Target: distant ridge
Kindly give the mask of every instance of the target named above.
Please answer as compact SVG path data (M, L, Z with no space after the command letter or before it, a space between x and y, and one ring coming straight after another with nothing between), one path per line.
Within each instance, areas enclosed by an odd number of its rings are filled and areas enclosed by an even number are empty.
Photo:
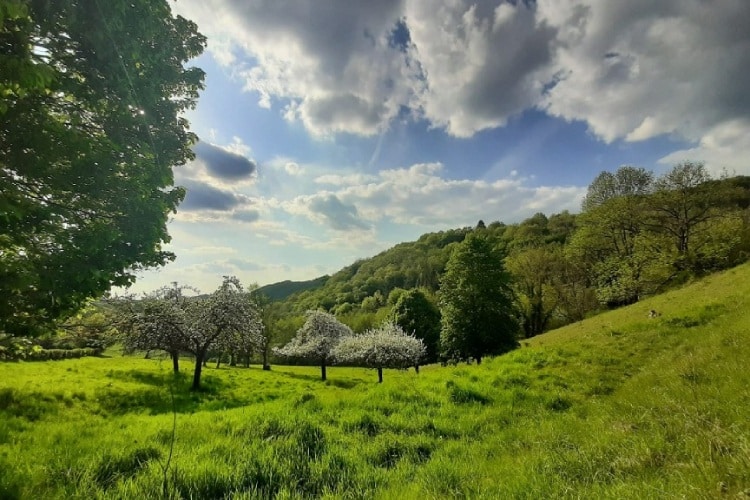
M258 289L258 292L263 294L273 301L283 300L295 293L310 290L314 290L323 286L328 281L329 276L325 275L320 277L305 281L295 281L287 280L263 286Z

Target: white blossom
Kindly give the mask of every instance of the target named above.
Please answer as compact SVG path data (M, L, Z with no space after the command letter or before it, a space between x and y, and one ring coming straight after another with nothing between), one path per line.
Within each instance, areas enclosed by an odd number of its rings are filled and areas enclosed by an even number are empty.
M337 345L333 352L334 359L340 363L349 363L377 369L379 374L379 380L382 381L382 368L398 368L405 369L412 366L417 367L426 353L426 349L422 340L404 332L400 326L392 322L387 322L377 328L372 329L362 334L344 339Z

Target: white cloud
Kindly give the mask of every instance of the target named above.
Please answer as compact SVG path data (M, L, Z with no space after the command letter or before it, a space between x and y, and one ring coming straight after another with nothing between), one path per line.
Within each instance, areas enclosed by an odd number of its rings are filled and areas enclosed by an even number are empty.
M710 173L716 177L726 172L732 175L738 174L750 175L750 161L748 161L750 150L750 120L737 119L721 123L707 132L696 147L673 152L659 160L661 164L672 165L688 160L704 161Z
M304 171L297 163L293 162L288 162L284 164L284 169L289 175L296 176L302 175Z
M330 176L335 181L346 178L345 182L331 182L332 189L313 194L299 195L290 200L266 199L263 203L295 216L303 217L317 224L326 226L336 231L369 231L383 223L391 223L409 225L426 230L432 230L466 225L480 219L510 222L518 221L538 211L558 212L564 210L577 211L585 191L584 187L558 186L535 187L527 185L528 180L512 173L508 178L492 182L464 179L453 180L443 177L443 166L437 162L381 171L375 176L353 175Z
M725 0L714 2L695 0L676 0L617 2L605 2L589 0L538 0L540 18L558 30L556 58L554 65L562 79L548 92L544 104L549 113L571 120L584 120L595 134L607 142L622 138L630 141L645 140L665 133L696 142L711 142L704 136L719 126L750 114L750 100L745 89L750 85L750 31L746 28L750 15L750 3L743 0Z
M379 134L396 116L417 116L457 137L468 137L480 130L502 126L510 116L535 107L564 119L584 121L593 133L606 142L618 140L639 141L665 134L694 143L704 157L724 155L711 149L717 132L750 115L750 29L750 3L746 0L662 0L658 1L540 0L528 2L453 0L320 1L224 0L184 0L174 5L177 11L197 21L201 30L209 36L209 49L219 63L229 66L247 90L256 93L262 106L277 107L289 120L296 120L318 137L344 132L362 135ZM746 148L736 156L750 154Z
M539 101L552 55L553 30L535 18L535 10L520 4L462 1L442 2L438 4L431 0L414 0L407 2L406 17L414 47L413 54L420 64L426 77L424 90L418 94L417 102L425 118L435 125L443 127L453 136L468 137L480 130L504 125L509 117L535 105Z
M358 173L346 175L332 174L321 175L315 178L314 183L319 184L337 186L342 186L357 185L370 182L377 180L377 176Z

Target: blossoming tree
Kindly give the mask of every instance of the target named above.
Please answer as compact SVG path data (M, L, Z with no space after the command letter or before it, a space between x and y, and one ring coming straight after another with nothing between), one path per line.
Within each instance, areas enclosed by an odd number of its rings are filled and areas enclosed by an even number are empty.
M343 339L334 349L333 354L337 362L354 364L377 369L380 384L383 380L382 368L396 368L405 369L413 366L418 370L419 363L426 356L426 348L422 340L408 334L397 324L391 322L387 322L377 328L369 330L363 334Z
M299 358L318 363L321 367L321 378L325 381L327 377L326 368L332 359L331 353L334 348L342 339L350 337L354 334L351 329L336 319L332 314L317 310L311 310L306 313L307 318L305 323L297 332L294 338L284 347L274 349L274 353L281 356L293 358Z

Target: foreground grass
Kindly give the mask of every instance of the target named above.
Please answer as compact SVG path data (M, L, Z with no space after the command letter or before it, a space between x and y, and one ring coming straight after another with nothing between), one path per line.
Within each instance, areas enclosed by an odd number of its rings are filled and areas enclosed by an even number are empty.
M750 266L743 266L677 291L540 336L514 352L476 366L424 367L420 373L388 371L381 386L373 371L333 367L327 383L321 382L316 367L276 367L270 372L238 368L207 369L203 393L188 393L189 377L173 378L170 362L118 357L0 365L0 498L298 498L302 497L359 498L702 498L750 496L750 300ZM176 415L174 450L170 456L174 408ZM647 319L650 308L662 313L661 318Z

